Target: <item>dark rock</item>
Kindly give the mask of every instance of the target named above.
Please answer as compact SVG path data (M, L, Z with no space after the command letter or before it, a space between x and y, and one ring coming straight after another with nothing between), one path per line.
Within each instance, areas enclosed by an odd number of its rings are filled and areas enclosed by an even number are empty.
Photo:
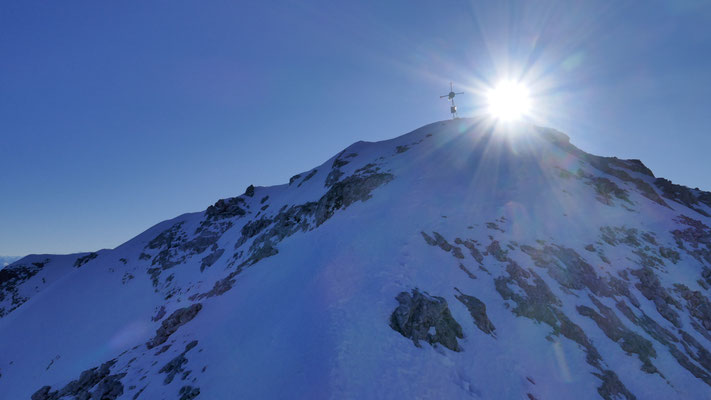
M221 295L231 289L236 282L234 278L240 271L233 271L226 277L220 280L216 281L212 289L205 293L193 295L189 299L193 301L211 297Z
M155 316L150 319L154 322L156 322L158 321L164 317L166 313L166 309L164 305L161 305L160 309L158 311Z
M686 301L687 310L688 310L691 317L696 319L703 328L707 331L711 331L711 301L699 291L693 291L684 285L676 284L676 289Z
M613 196L630 204L632 204L628 197L628 192L618 186L612 180L602 177L587 176L587 183L593 186L597 194L597 199L604 204L612 206L613 204L612 200Z
M486 306L482 301L475 297L464 294L458 289L454 288L460 293L455 297L466 306L474 320L475 325L484 333L494 336L495 327L488 317L486 311Z
M123 394L124 390L124 386L120 380L127 374L122 372L121 374L109 375L98 384L96 390L92 394L91 399L100 400L115 400Z
M99 367L91 368L82 372L77 380L72 381L59 390L52 392L50 386L45 386L40 389L31 396L31 400L56 400L61 398L70 397L75 399L88 400L92 399L101 400L114 400L123 394L123 384L119 381L127 374L122 374L110 375L110 369L117 361L114 359L103 364ZM93 394L89 391L96 386L97 387Z
M169 337L181 326L192 320L202 308L202 303L195 303L190 306L182 308L176 310L162 322L161 326L157 329L155 337L146 343L148 349L150 349L166 342Z
M249 185L245 191L244 195L249 197L253 197L255 193L255 188L253 185Z
M407 292L401 292L395 299L400 303L392 314L390 320L390 326L404 336L411 339L417 347L421 347L419 341L423 340L433 345L439 343L453 351L461 351L456 338L463 338L461 326L453 319L446 300L441 297L431 296L414 288L411 294Z
M451 245L442 235L437 232L432 232L435 237L434 239L432 238L424 232L420 232L426 242L430 245L439 247L443 250L447 252L451 252L454 257L459 259L463 259L465 258L461 248Z
M179 393L181 396L179 400L192 400L196 398L200 393L200 389L199 388L195 388L191 386L184 386L180 389Z
M330 187L334 185L344 174L340 169L334 169L329 172L325 181L325 185L326 187Z
M601 238L610 245L615 246L621 243L636 248L640 247L641 243L638 238L638 232L635 228L617 227L602 226L600 229L602 233Z
M477 279L476 275L474 274L462 264L460 262L459 267L460 269L465 272L470 279Z
M600 313L586 306L578 306L577 311L582 315L593 319L606 336L614 342L618 343L624 352L637 354L642 364L642 370L648 373L653 373L658 371L651 362L650 358L656 358L657 354L651 342L627 328L617 316L612 309L604 305L594 297L590 295L590 298L598 309Z
M246 204L243 198L239 197L218 200L215 204L208 207L205 213L206 217L213 220L236 217L240 217L246 215L246 210L242 207L246 207Z
M681 327L680 317L671 307L670 305L680 308L679 304L662 286L658 278L652 269L646 267L630 272L640 280L635 286L646 298L654 303L657 310L663 317L679 328Z
M128 272L125 272L122 278L122 284L125 284L135 278L136 277L132 274Z
M613 294L608 284L596 274L595 269L582 258L575 250L559 246L545 246L540 250L527 245L522 245L521 250L528 255L534 262L536 266L547 269L549 275L554 279L562 286L568 289L577 290L587 288L595 294L609 297Z
M679 229L672 231L678 247L702 263L706 262L707 264L711 265L711 230L706 224L683 215L675 219L678 223L689 227L685 229Z
M473 258L480 264L482 264L484 257L481 252L477 249L475 241L469 240L464 241L459 238L455 239L455 243L460 244L466 247L470 252Z
M164 380L164 384L168 384L172 382L174 378L178 373L182 373L186 372L183 367L188 361L185 355L193 348L198 345L198 341L194 340L186 345L184 351L164 365L159 371L159 373L165 373L166 377Z
M315 170L313 170L296 186L299 187L303 184L311 179L319 171Z
M163 271L183 263L192 256L205 252L208 248L213 247L213 253L217 251L216 243L228 229L232 227L232 221L214 221L208 216L197 230L192 240L182 228L184 222L179 222L162 232L147 244L146 249L159 250L151 262L152 268L147 269L154 286L158 292L159 277ZM214 254L203 259L203 261L216 261L218 255ZM166 279L163 285L168 286L170 282Z
M346 160L341 160L339 155L334 161L332 165L332 169L337 169L342 167L348 164L350 162Z
M44 386L38 390L31 396L31 400L53 400L58 398L57 396L58 392L57 391L51 392L51 386Z
M619 400L617 399L635 400L636 398L624 385L619 379L615 372L610 370L605 370L600 374L594 373L594 375L601 379L604 383L598 388L598 392L603 399L608 400Z
M494 240L487 246L486 251L490 254L497 260L501 262L506 262L508 259L508 251L501 248L499 242Z
M686 206L702 215L707 217L711 216L704 210L698 207L693 207L699 205L699 201L711 207L711 201L706 201L707 197L711 200L711 193L696 190L701 193L697 194L688 187L672 183L671 181L663 178L657 178L654 183L662 192L662 196Z
M98 255L97 253L90 253L90 254L80 257L75 261L74 266L74 267L78 268L82 266L92 260L96 258Z
M659 252L662 257L667 259L669 260L674 264L676 264L680 259L680 254L676 251L670 248L664 247L659 247Z
M346 208L357 201L366 201L371 198L371 192L380 186L391 181L394 177L390 174L382 173L378 173L365 176L350 176L332 186L317 202L315 212L316 226L319 226L333 215L335 211L342 208Z
M492 222L488 222L487 221L486 226L488 229L497 230L503 233L505 233L505 231L499 227L496 223Z
M0 308L0 319L25 303L28 299L20 294L19 288L22 284L30 279L42 270L50 260L46 260L43 262L34 262L29 265L15 263L7 267L0 269L0 302L10 297L9 308Z
M217 249L208 255L204 257L201 261L201 265L200 270L202 271L207 268L211 266L223 255L225 250L223 249Z
M587 351L586 361L591 365L597 368L601 368L601 356L583 330L569 319L559 308L561 304L560 300L554 295L541 277L531 270L527 271L522 268L514 261L510 260L506 270L508 277L502 276L495 279L495 287L504 300L511 300L517 304L512 310L515 315L522 316L549 325L553 330L553 334L563 336L581 345ZM518 287L522 291L514 290L509 286ZM533 280L533 285L528 281Z

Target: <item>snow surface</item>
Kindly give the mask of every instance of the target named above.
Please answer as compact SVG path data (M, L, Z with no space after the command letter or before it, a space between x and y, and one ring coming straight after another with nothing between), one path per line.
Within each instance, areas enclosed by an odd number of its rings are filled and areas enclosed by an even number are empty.
M6 269L44 263L37 273L17 284L14 298L7 291L0 301L6 312L0 319L0 399L27 399L45 384L59 390L83 372L115 358L111 374L122 374L123 399L161 399L178 399L184 385L199 389L201 399L326 398L518 399L601 398L601 370L613 370L627 389L639 399L709 398L711 386L682 366L666 346L622 314L616 303L626 303L640 319L644 314L679 339L682 331L708 349L711 337L691 311L677 286L681 284L709 299L701 274L711 262L691 254L697 246L680 244L673 231L689 228L678 220L683 215L711 226L711 219L671 199L652 200L634 182L598 169L597 158L574 148L560 132L523 124L501 133L472 120L462 119L431 124L394 139L377 143L357 142L315 169L303 172L289 184L255 188L253 196L239 196L245 214L211 219L208 212L186 214L157 225L115 249L76 255L30 255ZM319 201L334 186L325 186L332 171L341 170L338 182L375 171L393 176L372 189L369 197L338 208L320 226L314 213L297 222L305 227L285 236L267 238L278 252L248 263L263 230L250 238L243 229L248 223L274 217L290 207ZM416 289L446 299L452 315L464 331L460 353L428 342L419 347L389 326L398 293ZM539 276L561 302L553 306L581 328L600 354L601 368L588 363L585 348L546 324L514 312L517 305L497 289L512 261ZM574 250L603 279L617 277L639 302L639 307L622 295L596 295L590 287L567 288L522 250L525 245L539 249L551 244ZM651 342L657 355L650 360L661 373L644 372L639 354L627 352L592 319L579 313L579 305L601 312L592 299L610 308L628 330ZM645 268L642 254L657 256L651 268L676 304L671 306L681 320L676 327L638 287L639 279L629 271ZM169 337L167 350L145 346L171 312L198 302L204 307ZM478 329L465 305L456 299L457 290L482 300L496 333L490 336ZM641 245L609 244L602 236L605 226L634 230ZM198 341L169 384L162 369L194 340ZM619 162L610 167L649 185L657 196L663 194L653 183L655 178ZM627 199L601 194L591 182L597 177L604 177L626 193ZM687 340L674 344L704 374L711 371ZM422 233L433 237L435 232L463 251L464 259L426 242ZM218 238L205 249L182 245L212 230ZM465 246L455 244L456 238L473 241L485 258L480 265ZM228 275L234 279L231 289L214 296L203 296ZM158 243L155 238L175 227L182 239ZM501 259L486 248L496 240L507 254ZM661 246L678 252L676 263L660 256ZM212 265L202 268L204 257L225 250ZM639 239L645 231L654 236L656 246ZM161 254L178 263L162 269ZM522 296L525 290L510 281L508 287ZM697 208L711 214L709 205L699 204ZM162 306L166 315L155 318Z

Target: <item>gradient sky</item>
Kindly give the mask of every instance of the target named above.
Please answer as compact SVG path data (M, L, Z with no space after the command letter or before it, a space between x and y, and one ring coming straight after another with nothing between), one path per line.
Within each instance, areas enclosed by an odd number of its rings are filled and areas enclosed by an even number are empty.
M578 147L595 154L641 159L655 174L689 186L711 191L711 1L511 1L320 1L316 2L198 1L47 2L3 0L0 11L0 255L79 252L114 247L160 221L187 212L202 210L220 198L241 194L247 185L284 184L290 176L314 167L356 140L386 140L448 116L448 105L437 97L447 92L449 80L469 93L458 98L461 116L475 115L482 106L481 91L503 77L523 78L535 97L536 122L567 132Z

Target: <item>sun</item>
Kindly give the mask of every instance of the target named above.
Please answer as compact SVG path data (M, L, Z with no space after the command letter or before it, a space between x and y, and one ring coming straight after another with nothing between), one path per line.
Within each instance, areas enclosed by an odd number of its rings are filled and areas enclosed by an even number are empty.
M531 102L528 88L524 85L518 82L510 81L503 81L499 83L487 93L488 112L497 119L505 121L510 121L522 118L530 113Z

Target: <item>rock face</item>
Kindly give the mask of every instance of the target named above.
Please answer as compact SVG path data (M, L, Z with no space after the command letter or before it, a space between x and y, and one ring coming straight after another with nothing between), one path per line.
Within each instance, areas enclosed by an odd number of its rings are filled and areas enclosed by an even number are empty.
M459 294L455 297L466 306L474 320L474 322L479 329L486 334L494 335L495 327L488 317L486 311L486 306L482 301L475 297L464 294L459 291Z
M699 206L703 204L711 208L711 192L707 192L696 189L691 189L684 186L672 183L671 181L663 178L656 178L654 184L663 192L662 196L686 206L702 215L709 217L711 215Z
M411 339L416 346L421 346L419 341L425 341L431 344L438 343L453 351L461 351L457 338L463 338L462 328L452 316L445 298L432 296L413 288L412 294L405 292L400 293L395 299L400 303L392 314L390 320L390 326L404 336Z
M4 316L24 303L28 299L19 293L19 286L34 276L46 266L47 262L35 262L27 264L18 262L6 268L0 269L0 317Z
M171 383L177 374L182 374L182 380L185 380L190 373L191 372L184 369L184 365L188 362L187 358L185 357L188 352L195 347L199 343L196 341L192 341L186 345L184 351L164 365L158 372L162 374L166 374L164 381L166 385Z
M146 345L149 349L153 348L166 342L169 337L178 330L179 327L192 320L202 308L202 303L196 303L196 304L176 310L162 322L155 335Z
M31 397L32 400L55 400L65 398L69 398L85 400L114 400L123 394L124 389L120 380L126 374L120 374L110 375L110 370L117 360L112 360L103 364L99 367L93 368L83 371L77 380L72 381L62 388L56 391L51 391L51 386L45 386L34 393ZM93 392L89 392L94 388L96 388Z

